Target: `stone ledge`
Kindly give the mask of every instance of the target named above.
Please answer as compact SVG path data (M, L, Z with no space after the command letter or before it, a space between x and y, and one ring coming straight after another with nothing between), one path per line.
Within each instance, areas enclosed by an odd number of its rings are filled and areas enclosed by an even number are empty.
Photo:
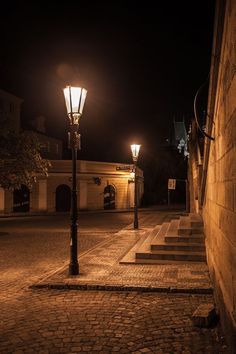
M217 318L217 316L214 304L210 303L206 303L208 304L203 304L199 305L197 309L195 311L192 316L192 320L195 326L200 327L209 327L216 322Z

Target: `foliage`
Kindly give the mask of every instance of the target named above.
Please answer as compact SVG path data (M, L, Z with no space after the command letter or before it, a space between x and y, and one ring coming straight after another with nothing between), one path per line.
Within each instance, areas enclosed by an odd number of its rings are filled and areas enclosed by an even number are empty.
M40 145L35 133L27 131L16 133L1 127L0 134L0 187L12 190L21 188L22 183L29 188L32 188L33 183L36 182L38 174L48 176L48 169L50 166L50 162L42 158L40 154Z

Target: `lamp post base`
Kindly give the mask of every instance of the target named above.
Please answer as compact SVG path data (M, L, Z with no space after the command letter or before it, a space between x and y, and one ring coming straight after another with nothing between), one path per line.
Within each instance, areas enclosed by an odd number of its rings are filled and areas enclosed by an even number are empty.
M78 275L79 273L79 266L78 262L77 264L71 264L70 262L69 267L69 275Z
M138 229L139 227L139 226L138 223L139 225L137 215L135 215L134 222L134 229Z

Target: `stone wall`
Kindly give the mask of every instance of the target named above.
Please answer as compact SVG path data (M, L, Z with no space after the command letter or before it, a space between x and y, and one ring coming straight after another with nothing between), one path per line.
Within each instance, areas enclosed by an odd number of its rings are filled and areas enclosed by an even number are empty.
M225 13L222 28L222 36L220 46L220 56L216 58L213 47L213 54L211 76L211 85L217 75L216 89L214 90L210 86L208 105L208 113L211 109L214 122L211 134L214 136L215 140L210 143L203 208L203 215L206 239L207 256L209 268L214 284L216 301L220 310L220 315L223 326L232 348L236 348L236 2L233 0L225 1ZM217 17L215 21L215 50L218 45L216 36L220 21L221 13L216 13ZM218 60L217 73L214 64L214 60ZM219 0L218 4L224 2Z
M195 119L193 120L191 126L191 131L189 134L188 148L189 152L188 169L189 194L190 204L190 212L199 213L199 202L200 190L202 171L202 157L200 151L199 140L197 128Z

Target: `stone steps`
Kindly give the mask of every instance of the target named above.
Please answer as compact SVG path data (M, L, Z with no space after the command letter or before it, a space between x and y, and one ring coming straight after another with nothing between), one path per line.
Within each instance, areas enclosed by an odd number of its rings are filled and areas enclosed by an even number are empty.
M163 223L159 229L153 230L151 240L147 238L143 245L135 250L135 263L155 263L160 264L163 260L163 263L169 262L206 262L205 241L203 231L203 225L200 216L191 213L189 216L181 216L178 220L175 219L168 223Z
M123 257L120 261L121 264L130 264L135 262L136 252L139 252L137 251L141 250L144 252L148 251L150 247L150 245L153 239L156 235L160 229L160 225L156 225L155 227L150 230L146 230L143 234L135 244Z
M167 226L165 225L169 223L164 223L160 226L161 225L158 225L152 229L149 233L147 237L144 237L142 244L141 243L139 249L138 247L138 252L149 252L150 248L150 246L154 241L154 239L158 236L156 235L160 235L165 232L166 227Z
M197 243L204 244L204 236L200 234L196 234L198 235L191 235L191 237L187 236L165 236L165 242L168 243L174 243L178 242L189 243Z
M199 262L206 261L206 256L204 252L181 251L172 250L166 251L168 250L158 250L160 251L144 252L136 252L136 260L143 259L148 260L146 259L159 260L173 260L177 261L179 260L184 261Z
M151 244L151 251L161 250L174 251L174 250L179 251L187 251L198 252L205 251L205 247L204 244L199 243L187 242L175 242L177 243L163 244L154 244L156 245Z
M202 217L201 219L200 215L192 213L189 213L190 221L192 227L201 227L205 226L203 224Z
M182 216L180 218L178 230L178 235L182 236L183 235L190 235L194 234L203 233L203 227L202 222L196 221L191 221L193 220L191 217L187 216Z

